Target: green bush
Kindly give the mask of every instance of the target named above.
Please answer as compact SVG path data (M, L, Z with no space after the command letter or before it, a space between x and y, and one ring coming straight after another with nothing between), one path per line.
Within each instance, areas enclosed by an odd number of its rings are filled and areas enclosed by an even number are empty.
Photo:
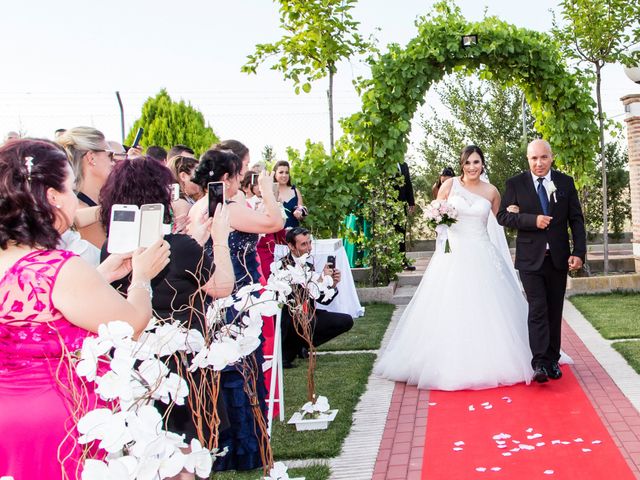
M326 152L322 143L314 143L307 139L304 155L292 148L287 149L288 158L291 165L291 179L300 190L305 205L309 211L309 215L301 222L313 232L317 238L334 238L344 235L343 221L345 216L354 211L362 190L360 183L356 166L336 154L333 157Z

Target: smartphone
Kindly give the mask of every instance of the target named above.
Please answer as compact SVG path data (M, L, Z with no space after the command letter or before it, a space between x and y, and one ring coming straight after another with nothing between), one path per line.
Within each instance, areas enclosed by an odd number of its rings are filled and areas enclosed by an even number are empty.
M336 265L336 257L332 255L329 255L327 258L327 263L330 267L331 269L335 269Z
M138 147L141 137L144 132L144 129L142 127L138 128L138 129L132 145L131 144L131 148L135 148Z
M259 185L258 184L258 174L252 174L251 177L251 181L250 185L253 186Z
M171 201L174 202L180 199L180 185L177 183L173 183L171 186Z
M164 204L145 204L140 209L140 222L139 245L141 247L148 247L155 243L158 240L163 237Z
M224 187L224 182L209 182L208 185L208 212L210 217L213 217L218 204L224 204L225 200Z
M113 204L111 211L107 251L113 254L123 254L132 252L138 249L140 229L140 209L135 205L131 205Z
M278 199L279 191L279 184L276 182L274 182L273 185L273 192L276 199Z

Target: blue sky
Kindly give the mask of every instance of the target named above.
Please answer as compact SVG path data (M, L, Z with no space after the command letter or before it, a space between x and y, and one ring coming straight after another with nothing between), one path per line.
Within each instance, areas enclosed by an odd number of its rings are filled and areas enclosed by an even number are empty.
M286 146L303 147L306 138L328 143L326 82L316 82L310 94L296 96L290 84L284 82L279 74L263 66L255 76L241 73L239 69L256 44L276 41L279 37L277 4L267 0L205 1L124 1L92 2L73 0L23 0L3 3L0 19L0 38L3 72L0 78L0 136L11 130L21 130L35 136L51 137L56 128L93 124L113 140L120 137L119 112L114 92L120 91L124 102L127 128L133 123L144 100L165 87L173 98L187 100L202 111L218 135L245 141L256 160L265 144L272 144L281 158ZM382 48L390 42L404 44L415 35L414 18L428 12L433 1L403 0L360 0L353 16L361 23L360 32L366 35L380 29L376 34ZM489 13L521 27L544 31L551 26L550 8L557 8L554 0L539 0L535 2L495 0L488 1L458 0L466 19L481 20L486 4ZM352 78L368 73L364 65L355 62L340 64L335 95L337 117L359 110L359 101L351 84ZM621 95L640 92L640 88L625 77L620 66L610 66L605 69L603 89L605 109L611 116L622 115ZM414 129L411 138L414 143L420 140L420 132ZM430 92L427 103L435 100Z

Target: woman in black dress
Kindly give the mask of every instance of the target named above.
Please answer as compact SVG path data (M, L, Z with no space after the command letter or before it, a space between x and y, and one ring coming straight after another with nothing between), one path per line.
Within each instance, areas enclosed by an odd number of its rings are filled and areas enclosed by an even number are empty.
M234 275L227 244L230 229L226 209L217 211L213 218L205 221L204 228L192 229L205 232L205 236L197 241L189 235L179 234L167 234L164 238L170 244L172 255L169 264L151 283L153 293L152 304L155 317L162 321L179 321L188 328L197 329L206 336L205 304L208 298L218 298L230 295L234 286ZM133 160L125 160L118 163L102 189L100 197L101 210L101 221L108 234L111 207L115 204L131 204L140 206L157 202L165 206L165 223L172 222L171 187L173 178L169 169L150 157L141 157ZM226 412L220 402L212 404L210 396L191 387L197 386L201 389L213 383L213 370L200 370L189 374L186 369L187 358L172 357L168 366L187 380L190 385L189 399L184 406L173 405L165 417L168 431L186 435L187 443L192 438L198 438L204 446L211 447L216 423L215 419L211 420L211 412L216 411L220 421L220 428L227 426ZM202 245L210 234L213 241L213 257L205 252ZM129 280L125 278L112 284L122 292L126 292ZM156 405L162 413L168 409L158 401ZM103 258L107 256L106 242L102 250ZM183 473L183 478L190 478Z

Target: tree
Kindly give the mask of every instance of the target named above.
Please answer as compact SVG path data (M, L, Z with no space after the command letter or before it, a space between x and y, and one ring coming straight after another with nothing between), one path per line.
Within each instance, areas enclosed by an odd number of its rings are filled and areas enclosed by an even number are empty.
M484 151L487 163L487 174L494 185L501 190L509 177L528 169L526 157L526 148L528 141L538 135L534 128L534 119L527 104L523 100L523 93L516 87L504 87L493 81L478 82L459 74L452 77L435 89L444 108L448 109L450 118L445 118L434 110L432 118L423 117L421 123L425 136L419 147L419 151L426 163L425 172L428 188L427 194L431 195L431 186L437 179L439 174L445 166L452 166L457 173L460 153L463 147L468 144L476 144ZM524 133L522 123L523 107L524 105Z
M366 54L373 47L358 34L357 29L359 22L354 21L350 12L357 0L278 0L280 7L280 25L287 33L277 42L270 44L257 44L255 54L247 56L248 60L241 70L247 73L256 73L257 67L271 57L280 56L270 69L281 71L286 79L293 81L296 95L302 91L308 93L311 89L311 82L329 76L328 100L329 108L330 145L332 154L334 147L333 95L333 82L337 69L337 63L356 54Z
M602 109L601 92L601 69L607 64L621 62L631 66L634 57L629 53L629 47L640 42L640 28L638 20L640 16L640 0L562 0L560 4L565 25L561 27L554 21L553 32L562 43L567 54L580 63L588 64L595 78L600 150L600 163L602 175L602 212L604 263L604 274L608 274L608 244L607 161L605 155L605 116Z
M267 163L271 163L276 160L276 155L272 145L265 145L262 152L262 160Z
M162 89L156 96L145 101L140 118L135 121L125 140L130 145L139 127L145 128L142 140L142 145L158 145L168 149L174 145L181 144L189 146L198 154L202 153L220 140L209 125L205 123L204 115L196 109L182 100L178 103L172 100L166 90Z
M608 210L608 219L613 238L621 238L627 221L631 215L628 162L628 153L619 142L607 142L605 149L607 185L607 195L606 199ZM594 184L584 191L584 200L585 220L588 233L598 233L602 227L603 218L601 213L603 201L602 193L602 174L597 174Z

